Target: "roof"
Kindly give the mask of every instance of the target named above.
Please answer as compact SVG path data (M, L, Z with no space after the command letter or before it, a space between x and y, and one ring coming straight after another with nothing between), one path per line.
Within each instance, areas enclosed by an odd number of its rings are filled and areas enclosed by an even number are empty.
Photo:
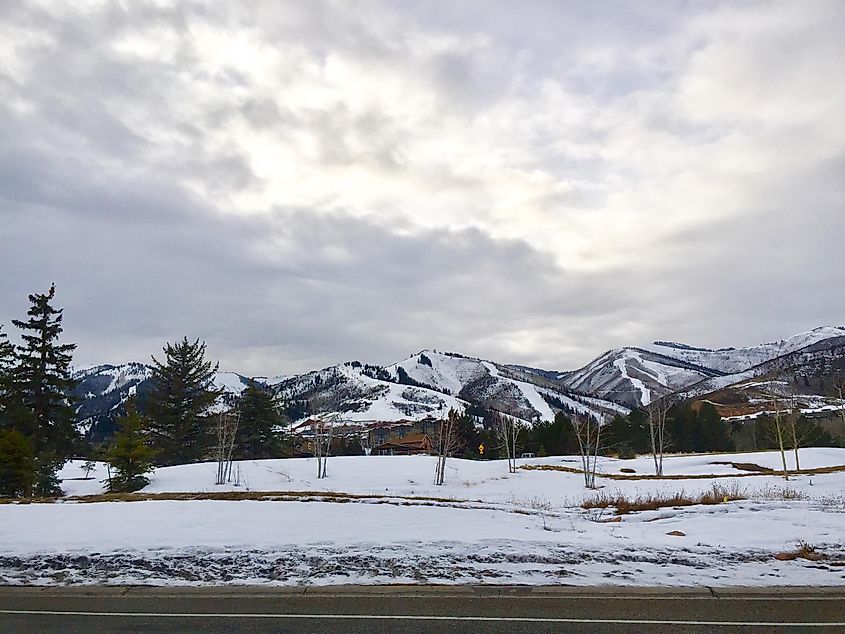
M431 448L431 442L429 437L424 434L417 433L404 436L401 438L387 441L374 449L389 449L393 448L402 449L412 449L427 450Z

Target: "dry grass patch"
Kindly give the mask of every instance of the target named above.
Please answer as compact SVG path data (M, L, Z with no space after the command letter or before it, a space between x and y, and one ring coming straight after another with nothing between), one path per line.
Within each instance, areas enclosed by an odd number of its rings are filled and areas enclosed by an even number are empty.
M646 494L631 498L619 493L613 494L601 493L592 498L585 500L581 506L585 509L614 509L617 516L639 511L656 510L669 507L681 507L697 505L711 505L747 499L743 490L736 486L726 488L715 483L709 491L693 496L685 494L683 490L668 496L657 494Z
M824 555L818 552L815 546L805 541L801 540L797 544L795 550L775 553L774 558L781 561L791 561L799 558L815 562L824 559Z

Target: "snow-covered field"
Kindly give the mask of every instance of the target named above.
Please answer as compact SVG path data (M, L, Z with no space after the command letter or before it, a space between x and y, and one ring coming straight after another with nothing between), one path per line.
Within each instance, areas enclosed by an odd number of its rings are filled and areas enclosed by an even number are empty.
M445 486L433 486L434 457L331 457L328 478L317 481L315 461L304 459L236 462L241 485L214 486L215 463L159 468L144 492L290 491L311 492L306 498L282 501L160 500L125 502L0 505L0 583L240 583L311 584L360 583L525 583L685 585L845 585L845 472L795 476L788 482L774 475L752 475L725 463L749 463L777 469L780 454L762 453L667 457L666 475L699 477L663 480L599 479L602 494L644 495L706 492L715 483L742 493L749 499L708 506L666 508L629 514L615 522L612 510L582 510L580 503L597 494L584 489L582 475L559 471L522 470L508 475L505 462L449 460ZM63 487L70 496L101 492L102 467L83 481L78 461L65 466ZM801 449L803 469L845 465L845 449ZM618 474L625 468L646 475L652 472L649 456L631 460L600 459L599 471ZM824 559L776 561L774 553L794 550L799 541L813 544ZM519 463L577 467L580 459L571 456L524 460ZM367 498L319 498L319 493L347 493Z

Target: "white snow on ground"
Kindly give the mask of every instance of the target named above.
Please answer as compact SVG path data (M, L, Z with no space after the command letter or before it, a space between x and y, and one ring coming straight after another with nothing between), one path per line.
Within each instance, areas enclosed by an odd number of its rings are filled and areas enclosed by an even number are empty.
M692 494L710 489L715 483L744 492L748 500L713 505L661 509L624 515L620 522L603 523L613 512L581 509L579 503L597 493L585 490L579 473L522 470L510 476L503 461L449 460L445 486L433 486L434 457L334 457L328 461L329 478L317 481L313 459L245 461L238 462L244 486L214 486L214 462L157 469L146 491L332 491L371 496L339 503L327 501L163 501L0 505L0 583L384 583L388 582L709 585L845 584L845 472L793 477L789 482L772 475L737 476L747 472L719 462L749 463L777 468L781 457L776 451L742 454L671 456L664 459L666 475L724 475L729 477L670 480L599 480L604 494L636 495L684 492ZM74 494L98 492L105 474L100 464L92 480L79 480L81 464L78 460L63 469L65 491ZM801 449L802 468L845 465L845 449ZM828 558L818 562L773 560L774 552L794 549L799 539L815 545ZM600 459L599 470L607 473L634 468L639 475L651 473L649 456L628 460ZM525 463L577 467L577 455L519 461ZM423 496L443 498L447 501L423 500ZM666 535L680 530L685 536Z

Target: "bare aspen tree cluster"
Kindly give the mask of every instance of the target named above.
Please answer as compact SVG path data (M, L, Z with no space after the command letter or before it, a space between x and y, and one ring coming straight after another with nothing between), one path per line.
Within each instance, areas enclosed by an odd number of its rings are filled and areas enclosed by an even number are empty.
M317 475L318 479L327 478L327 462L330 452L333 435L335 417L330 417L316 419L312 426L313 437L314 441L314 452L317 459Z
M651 451L654 463L655 471L655 475L659 476L663 476L663 460L668 440L666 432L666 425L671 404L670 398L668 396L651 401L646 407L650 435Z
M457 411L450 409L446 417L440 419L436 434L434 447L436 456L436 465L434 483L436 485L443 485L445 480L446 459L454 454L460 447L460 439L458 425L460 415Z
M596 488L597 457L601 446L601 435L602 421L593 419L591 416L574 412L570 419L578 441L579 450L586 487L590 489Z
M240 420L240 413L236 411L226 411L218 414L215 427L217 441L216 450L216 455L218 466L217 471L216 484L220 485L231 481L234 444Z
M508 470L511 474L516 473L516 464L517 442L520 430L523 428L516 418L499 413L497 412L495 422L495 430L499 440L508 460Z

